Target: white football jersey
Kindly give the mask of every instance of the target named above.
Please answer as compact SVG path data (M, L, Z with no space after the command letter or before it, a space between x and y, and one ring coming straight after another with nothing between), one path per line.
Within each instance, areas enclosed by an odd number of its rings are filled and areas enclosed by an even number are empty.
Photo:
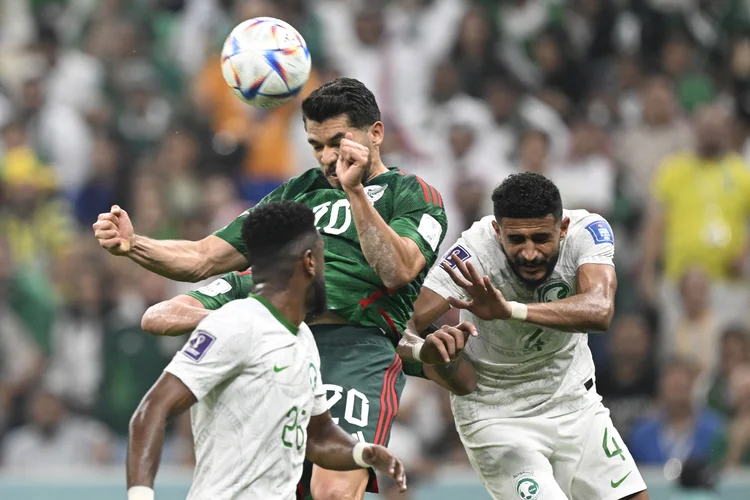
M454 413L458 423L469 423L484 419L543 415L561 415L584 408L600 398L594 390L587 390L584 384L594 377L594 366L585 333L571 333L513 320L501 321L484 321L463 309L460 314L461 320L473 323L478 329L478 337L469 340L464 352L476 367L478 378L477 390L473 394L463 397L452 396ZM440 261L444 261L454 253L463 261L471 262L479 274L489 276L494 286L501 291L507 300L527 303L556 301L576 294L577 268L585 263L613 265L614 241L610 226L601 216L582 210L564 211L563 217L570 217L569 231L561 241L559 259L550 278L535 289L529 289L518 280L509 266L492 225L494 216L485 217L471 226ZM444 297L452 296L467 299L467 293L455 284L440 266L436 265L427 276L424 286Z
M195 446L196 464L188 500L253 500L261 498L272 500L292 500L301 475L306 446L307 428L311 416L323 413L328 409L320 377L320 358L312 333L304 322L297 328L287 322L267 300L257 295L250 298L232 301L211 314L200 323L183 349L177 353L165 370L179 378L195 396L198 402L191 408L192 428Z

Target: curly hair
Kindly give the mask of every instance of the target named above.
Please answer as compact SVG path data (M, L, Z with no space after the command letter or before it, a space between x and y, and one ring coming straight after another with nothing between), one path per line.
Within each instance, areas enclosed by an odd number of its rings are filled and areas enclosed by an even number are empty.
M498 222L504 217L524 219L535 218L542 218L552 214L556 222L562 219L562 203L561 196L557 187L552 181L542 175L530 172L509 175L499 186L494 189L492 195L493 209L495 217Z
M317 122L323 122L327 120L345 114L348 118L351 126L358 129L368 127L381 119L381 114L373 93L360 81L350 78L339 78L324 84L312 92L302 103L303 121L311 120Z
M254 275L262 274L266 271L280 272L284 268L288 268L295 259L300 257L299 252L309 249L319 235L314 224L314 215L311 209L300 203L288 201L279 201L257 206L249 212L242 225L241 235L248 254L248 262L253 268Z

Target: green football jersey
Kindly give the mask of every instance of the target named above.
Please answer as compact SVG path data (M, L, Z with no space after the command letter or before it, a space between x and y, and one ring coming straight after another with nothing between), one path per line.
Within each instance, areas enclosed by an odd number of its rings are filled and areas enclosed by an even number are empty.
M225 274L220 278L205 286L195 290L186 293L186 295L196 298L207 310L216 310L225 304L234 300L247 298L252 291L254 284L251 270L247 270L242 272L233 272Z
M420 274L409 284L396 290L386 288L366 259L362 251L350 207L344 191L331 187L318 167L288 181L261 200L258 205L274 201L287 200L303 203L312 209L315 215L315 224L323 238L325 245L326 279L329 310L353 324L380 327L396 340L413 311L413 304L418 295L427 272L437 260L436 252L446 233L447 221L440 194L418 177L406 174L397 169L391 169L364 184L365 193L379 214L398 235L412 239L418 245L426 260L426 265ZM248 211L214 234L232 245L247 256L241 237L241 225Z
M225 304L234 300L246 298L252 291L254 284L251 269L243 272L234 272L228 273L208 285L186 293L188 295L197 299L207 310L217 310ZM422 378L425 378L421 363L415 363L403 362L402 367L405 374Z

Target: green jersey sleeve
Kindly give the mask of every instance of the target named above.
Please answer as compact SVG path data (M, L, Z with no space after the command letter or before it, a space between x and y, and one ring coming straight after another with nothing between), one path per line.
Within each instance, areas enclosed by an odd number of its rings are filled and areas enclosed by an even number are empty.
M252 274L250 270L243 272L232 272L227 274L207 285L201 288L191 291L186 294L196 299L208 310L214 310L218 309L228 302L238 299L245 298L251 293L254 284L252 278Z
M430 186L417 176L410 175L405 177L399 192L394 201L394 213L389 225L399 236L412 239L419 247L425 257L427 263L426 267L430 268L435 262L437 258L437 251L446 233L447 227L447 218L443 205L442 198L436 189Z
M247 251L241 237L241 230L243 222L247 215L252 209L252 207L241 214L226 226L212 233L227 242L247 258ZM285 199L284 196L290 182L290 180L277 188L267 195L254 206L259 206L268 203Z

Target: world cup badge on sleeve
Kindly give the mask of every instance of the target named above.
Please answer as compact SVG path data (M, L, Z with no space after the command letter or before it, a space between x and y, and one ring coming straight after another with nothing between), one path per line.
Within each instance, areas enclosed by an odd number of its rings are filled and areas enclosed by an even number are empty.
M194 361L199 362L205 355L209 349L215 342L216 338L212 335L203 331L197 331L191 339L187 343L181 352Z

